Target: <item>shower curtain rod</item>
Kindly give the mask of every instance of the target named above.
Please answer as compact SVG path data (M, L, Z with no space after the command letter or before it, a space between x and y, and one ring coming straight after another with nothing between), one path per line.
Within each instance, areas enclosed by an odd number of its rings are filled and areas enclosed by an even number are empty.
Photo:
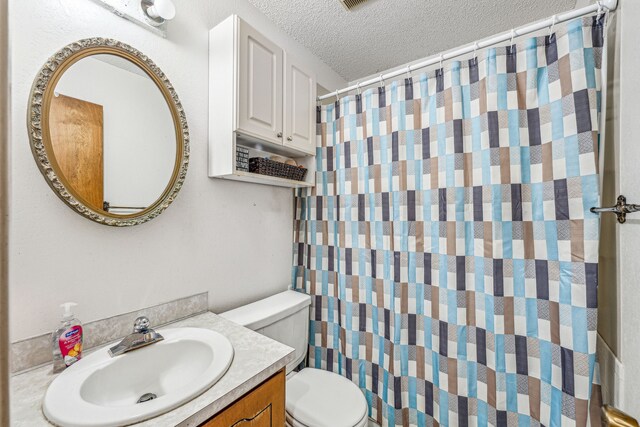
M344 93L377 83L384 84L384 80L391 78L442 62L456 57L471 53L479 49L488 47L511 39L538 31L547 27L553 28L554 25L596 12L614 11L617 7L618 0L603 0L589 6L559 14L538 22L515 28L509 31L485 40L466 45L453 51L445 53L388 73L382 74L376 78L372 78L332 92L322 96L318 96L316 100L321 101L335 96L337 98Z

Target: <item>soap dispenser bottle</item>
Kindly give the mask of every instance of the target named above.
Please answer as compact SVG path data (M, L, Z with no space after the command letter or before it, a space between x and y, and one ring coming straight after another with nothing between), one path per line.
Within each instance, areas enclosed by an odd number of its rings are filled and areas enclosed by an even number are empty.
M59 373L69 366L81 359L83 347L83 330L81 322L72 314L71 307L78 305L72 302L68 302L60 305L63 309L63 317L58 328L52 333L53 373Z

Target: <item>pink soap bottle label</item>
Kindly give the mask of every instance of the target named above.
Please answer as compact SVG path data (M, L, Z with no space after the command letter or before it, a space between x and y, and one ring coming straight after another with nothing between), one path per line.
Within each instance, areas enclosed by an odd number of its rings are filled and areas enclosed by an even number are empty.
M61 352L61 354L67 367L81 359L82 351L82 326L77 325L68 329L62 334L60 336L59 341L59 345Z

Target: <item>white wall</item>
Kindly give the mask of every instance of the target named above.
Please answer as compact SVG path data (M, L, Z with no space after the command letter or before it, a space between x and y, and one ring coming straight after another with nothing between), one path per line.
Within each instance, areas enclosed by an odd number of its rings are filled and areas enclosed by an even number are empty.
M55 92L103 106L103 130L104 200L114 206L147 207L154 203L162 194L171 179L176 157L176 141L173 120L168 106L161 92L149 76L132 72L92 57L87 57L73 64L63 75L56 86ZM116 61L127 61L121 58L114 57Z
M615 133L618 137L609 142L615 144L618 164L617 178L620 193L626 196L629 203L640 203L640 175L637 170L640 159L640 80L637 76L640 72L640 56L638 52L638 40L640 40L640 2L633 0L619 0L617 25L619 50L619 82L616 81L618 102L617 112L613 118ZM631 213L624 225L617 225L618 288L619 326L618 324L619 348L618 357L624 368L624 381L619 385L621 393L620 408L640 420L640 391L637 375L640 370L640 287L639 279L640 275L640 215Z
M207 69L208 29L235 12L273 40L307 62L316 71L320 84L326 87L341 87L347 83L302 47L293 42L244 0L175 0L178 17L168 25L168 39L163 39L140 27L116 16L89 0L10 0L10 22L12 34L12 188L10 260L11 338L16 340L47 332L54 328L59 317L58 303L69 300L78 301L77 314L82 321L94 320L203 291L209 291L210 305L214 311L224 310L286 289L290 282L292 251L292 191L287 189L207 178L207 120L208 98ZM151 57L163 70L173 83L186 111L191 137L191 161L185 185L174 203L158 218L141 226L119 229L96 224L76 214L59 200L41 176L30 151L25 122L29 94L33 79L48 57L65 45L78 39L96 36L111 37L132 45Z

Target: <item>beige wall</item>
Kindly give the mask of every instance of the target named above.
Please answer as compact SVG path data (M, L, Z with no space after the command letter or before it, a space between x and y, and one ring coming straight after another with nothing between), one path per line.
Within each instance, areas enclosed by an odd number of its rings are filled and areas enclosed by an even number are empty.
M614 215L601 215L601 227L598 298L598 334L597 350L600 367L603 402L619 407L623 406L622 400L624 377L623 366L619 358L621 351L621 323L619 253L618 254L620 228ZM602 205L613 205L620 191L619 177L620 122L621 20L621 12L619 11L610 15L608 19L607 44L607 82L606 113L603 168Z
M607 67L607 94L603 177L603 185L601 198L603 205L613 205L619 193L619 185L617 171L619 167L618 154L618 148L620 144L619 126L620 100L620 34L618 26L619 12L609 16L609 23L607 37L608 54ZM617 255L616 250L618 243L617 230L617 221L615 215L601 215L601 229L599 270L598 307L598 332L613 354L617 356L620 352L619 343L619 317Z

